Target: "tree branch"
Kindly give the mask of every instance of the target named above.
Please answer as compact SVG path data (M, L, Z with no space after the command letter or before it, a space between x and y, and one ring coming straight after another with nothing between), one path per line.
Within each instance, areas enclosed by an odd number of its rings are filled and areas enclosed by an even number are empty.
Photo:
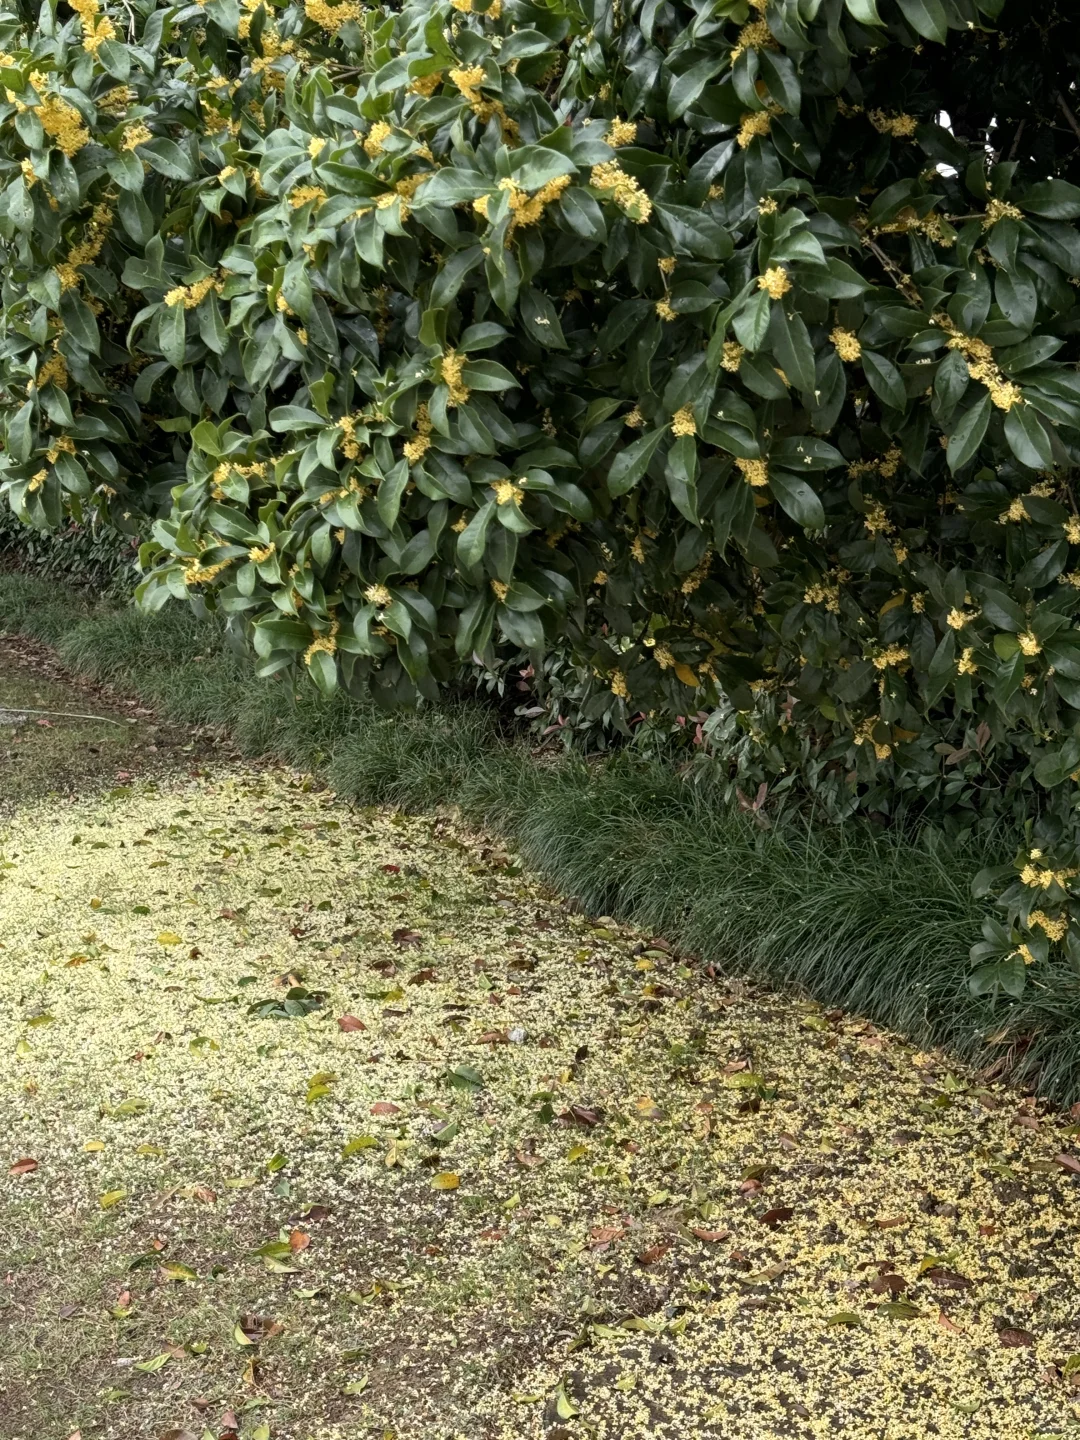
M1080 140L1080 122L1068 104L1062 92L1059 89L1056 93L1056 98L1060 107L1068 122L1075 134Z

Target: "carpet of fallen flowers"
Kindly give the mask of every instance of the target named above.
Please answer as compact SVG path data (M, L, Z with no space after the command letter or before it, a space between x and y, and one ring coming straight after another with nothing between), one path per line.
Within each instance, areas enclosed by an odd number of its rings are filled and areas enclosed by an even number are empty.
M776 1436L1005 1440L1071 1433L1080 1423L1080 1127L848 1015L721 981L656 938L577 913L490 842L439 818L351 810L298 775L246 772L129 786L80 800L27 807L0 825L0 1218L0 1433L21 1440L208 1440L769 1440Z

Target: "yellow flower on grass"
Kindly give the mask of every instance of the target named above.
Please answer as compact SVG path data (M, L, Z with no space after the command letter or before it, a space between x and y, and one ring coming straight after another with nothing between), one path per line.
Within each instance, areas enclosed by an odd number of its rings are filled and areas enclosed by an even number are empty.
M767 292L772 299L781 299L791 288L791 281L785 268L781 266L774 266L767 269L757 280L758 288Z

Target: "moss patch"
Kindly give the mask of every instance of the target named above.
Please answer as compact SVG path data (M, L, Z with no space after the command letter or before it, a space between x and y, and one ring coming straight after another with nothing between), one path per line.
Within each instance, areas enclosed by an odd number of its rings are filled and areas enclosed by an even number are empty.
M4 1434L127 1436L204 1429L291 1440L671 1437L862 1435L984 1440L1057 1433L1075 1420L1078 1181L1070 1126L847 1015L722 984L647 936L574 913L487 843L439 819L350 811L295 776L244 774L132 789L22 812L0 834L3 1200L10 1283L0 1291Z

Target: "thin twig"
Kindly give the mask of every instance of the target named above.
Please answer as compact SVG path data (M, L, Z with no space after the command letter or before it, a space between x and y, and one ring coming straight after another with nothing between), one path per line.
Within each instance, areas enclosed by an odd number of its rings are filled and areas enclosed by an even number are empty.
M1079 139L1080 137L1080 122L1068 104L1063 94L1058 89L1056 96L1060 107L1068 122Z
M105 723L109 723L123 727L125 722L108 717L77 712L56 712L49 710L36 709L20 705L6 706L0 701L0 717L9 714L14 716L23 715L32 715L89 720ZM0 723L5 723L1 718Z
M889 256L871 237L863 235L862 243L868 247L886 270L898 290L911 303L921 307L923 302L919 292L910 279Z
M1019 143L1024 131L1026 121L1026 117L1020 120L1014 135L1010 148L1008 158L1010 162L1014 159Z

